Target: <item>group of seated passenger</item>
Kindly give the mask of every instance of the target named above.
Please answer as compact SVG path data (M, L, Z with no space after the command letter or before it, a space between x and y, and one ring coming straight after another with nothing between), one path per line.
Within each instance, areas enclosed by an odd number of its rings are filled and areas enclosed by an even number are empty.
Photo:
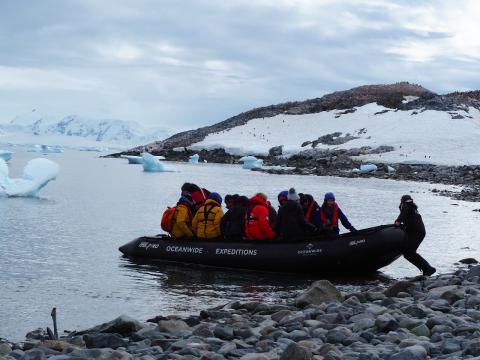
M268 200L267 194L259 193L250 198L238 194L225 196L226 214L222 209L222 198L220 194L206 190L194 184L186 183L181 187L181 196L176 206L170 235L178 239L190 238L209 239L246 240L258 240L279 238L289 241L301 240L314 234L323 233L330 236L335 236L339 234L339 222L350 231L356 231L336 203L334 194L330 192L325 193L323 203L320 207L311 194L297 193L293 187L287 191L283 191L278 194L279 209L278 213Z

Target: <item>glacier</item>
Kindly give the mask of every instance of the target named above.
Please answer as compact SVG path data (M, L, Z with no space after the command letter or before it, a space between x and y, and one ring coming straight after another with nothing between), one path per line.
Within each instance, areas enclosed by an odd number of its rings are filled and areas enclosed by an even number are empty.
M242 168L245 169L252 169L261 168L263 164L263 160L261 159L257 159L256 157L249 155L250 156L245 156L239 159L239 162L243 162Z
M0 159L3 159L5 161L9 161L12 157L13 153L9 151L5 150L0 150Z
M177 171L175 167L168 165L163 164L158 158L153 155L149 153L144 153L142 154L143 164L143 168L145 172L175 172Z
M195 155L190 156L188 162L192 164L198 164L199 160L199 155L197 154L193 154Z
M35 158L28 162L24 169L22 178L15 178L13 179L9 177L9 170L6 162L2 159L0 159L0 197L36 197L41 189L48 184L48 182L55 179L59 172L59 165L49 159L41 158Z

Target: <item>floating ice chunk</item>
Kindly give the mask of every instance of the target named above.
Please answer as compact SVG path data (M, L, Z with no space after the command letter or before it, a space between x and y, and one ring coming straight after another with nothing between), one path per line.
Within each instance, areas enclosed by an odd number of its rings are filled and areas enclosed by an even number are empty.
M189 163L194 164L198 164L199 160L199 155L197 154L195 154L189 157Z
M365 164L360 166L360 172L364 173L368 173L377 171L377 166L373 164Z
M28 162L24 169L24 173L22 178L12 179L9 177L8 168L4 160L0 158L0 196L19 197L35 197L42 188L50 181L55 179L59 171L59 166L54 162L50 160L42 158L36 158Z
M123 155L122 157L127 159L129 164L143 164L143 158L140 156L127 155Z
M242 168L245 169L250 169L261 168L263 165L263 160L261 159L257 159L256 157L252 156L245 156L239 159L240 162L243 162Z
M4 150L0 150L0 159L2 159L6 161L9 161L11 158L13 153L9 151Z
M387 172L390 173L394 173L396 171L393 167L389 166L387 166Z
M27 149L27 152L31 152L48 153L61 153L65 150L59 145L50 146L46 145L35 145L34 147Z
M176 172L177 170L172 166L166 165L160 162L158 158L154 156L149 153L144 153L142 154L143 162L143 168L145 172Z

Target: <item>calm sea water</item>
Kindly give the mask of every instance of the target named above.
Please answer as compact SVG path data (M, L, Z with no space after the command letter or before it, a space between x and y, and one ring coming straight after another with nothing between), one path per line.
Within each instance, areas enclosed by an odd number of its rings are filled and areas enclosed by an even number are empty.
M441 271L450 271L459 259L479 256L480 213L474 211L480 204L457 201L433 195L429 190L439 186L410 182L398 182L374 179L349 179L300 176L276 176L243 170L238 166L207 164L192 165L177 163L178 173L144 173L140 165L128 165L125 159L102 159L95 153L70 151L46 156L61 165L60 177L42 190L39 198L0 198L0 337L21 341L27 331L40 327L51 326L50 311L53 306L57 307L60 330L85 328L110 320L123 313L142 320L157 315L198 313L202 309L234 300L284 301L305 288L315 277L246 272L232 272L194 267L166 265L157 267L133 263L121 257L117 247L140 235L160 233L159 221L163 208L176 202L181 184L186 181L194 182L223 194L236 192L250 195L261 190L275 199L279 191L294 186L301 192L310 192L318 199L325 191L334 191L340 205L355 227L360 228L393 222L398 212L398 200L403 193L411 193L419 206L427 227L428 234L419 251ZM27 160L38 156L19 148L11 148L15 153L10 165L11 175L19 177ZM417 269L401 259L383 270L384 275L399 277L417 275ZM343 285L354 280L342 280Z

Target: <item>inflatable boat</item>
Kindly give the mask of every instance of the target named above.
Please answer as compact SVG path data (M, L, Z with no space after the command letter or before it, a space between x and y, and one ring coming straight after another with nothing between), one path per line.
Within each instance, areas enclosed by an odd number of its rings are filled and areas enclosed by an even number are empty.
M343 273L374 272L381 268L390 264L401 256L407 239L406 233L400 228L389 225L384 225L376 227L365 229L356 232L343 234L334 238L327 238L320 236L307 238L302 241L288 242L278 240L246 241L238 241L176 240L167 235L146 236L138 238L118 248L126 257L154 261L201 264L206 266L280 272L317 273L326 272Z

